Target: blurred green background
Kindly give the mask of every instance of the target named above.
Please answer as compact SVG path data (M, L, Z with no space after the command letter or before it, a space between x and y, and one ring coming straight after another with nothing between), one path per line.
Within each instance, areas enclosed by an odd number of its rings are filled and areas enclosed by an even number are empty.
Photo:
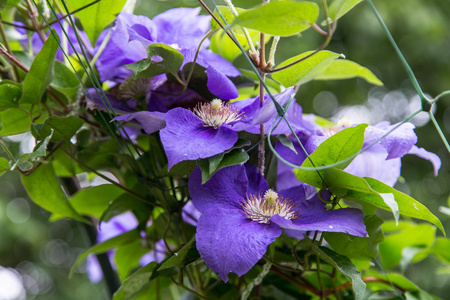
M0 291L6 288L12 291L14 284L23 288L21 293L0 299L108 299L103 282L95 284L90 283L83 268L79 269L72 278L68 279L69 270L75 259L89 245L82 227L70 220L61 220L54 223L48 223L49 214L30 201L22 187L17 173L9 172L0 177ZM343 54L348 58L370 68L384 83L384 87L374 87L360 79L327 82L319 81L310 82L300 88L296 98L303 107L305 113L313 113L336 120L341 117L346 117L356 122L366 122L374 124L382 120L397 122L419 108L420 104L404 69L367 3L363 1L339 21L336 32L328 49ZM374 0L375 4L426 93L433 97L450 87L450 1L436 0ZM432 124L426 116L419 116L412 120L417 126L416 132L419 138L417 145L438 154L442 161L442 166L438 176L434 177L431 164L414 156L403 157L402 177L396 188L406 192L424 204L441 219L446 229L450 233L450 218L439 210L441 206L447 207L450 187L449 155ZM445 299L450 292L450 274L436 274L439 263L433 256L407 268L405 272L410 279L427 291ZM280 40L276 59L277 63L305 51L312 50L322 42L322 37L310 30L303 33L302 37L294 36ZM183 6L196 7L199 3L194 0L137 0L135 12L152 17L170 8ZM445 134L450 139L450 96L446 96L434 108L436 118ZM21 135L8 142L9 146L27 150L29 137ZM261 2L254 0L234 0L236 6L248 8ZM241 56L236 61L241 67L248 68Z

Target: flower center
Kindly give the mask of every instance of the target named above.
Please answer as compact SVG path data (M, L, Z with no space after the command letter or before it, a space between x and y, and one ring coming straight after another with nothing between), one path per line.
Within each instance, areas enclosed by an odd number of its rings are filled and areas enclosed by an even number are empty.
M338 120L337 124L333 126L329 126L322 128L324 136L329 137L333 136L335 134L340 131L343 126L348 127L349 127L353 124L354 124L351 120L344 118L342 118Z
M258 195L250 195L243 199L240 204L244 211L245 217L255 222L267 224L269 223L271 217L277 214L284 218L288 220L300 218L299 209L295 209L293 201L288 199L285 199L277 194L278 193L269 188L264 194L264 196Z
M198 106L194 108L193 112L201 119L204 127L212 127L216 129L224 123L228 124L229 123L237 121L243 118L245 116L238 109L234 109L226 103L225 106L220 99L215 99L208 103L203 103L198 104Z

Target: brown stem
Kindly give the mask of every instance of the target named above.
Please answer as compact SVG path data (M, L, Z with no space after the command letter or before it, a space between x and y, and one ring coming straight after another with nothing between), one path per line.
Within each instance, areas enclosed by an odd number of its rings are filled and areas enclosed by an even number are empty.
M4 44L7 50L7 52L13 55L13 53L10 47L5 31L2 23L0 22L0 33ZM14 80L18 82L20 81L20 77L19 72L16 65L12 64L10 65L12 65ZM2 21L3 21L1 15L0 16L0 21Z
M40 38L43 43L45 43L46 38L44 34L40 29L36 20L36 18L38 15L38 14L30 0L26 0L26 1L28 8L28 15L34 27L36 32L38 32Z
M306 285L300 282L299 282L289 275L286 274L281 271L276 269L277 268L273 268L272 267L271 272L273 272L284 278L294 284L302 288L303 289L308 291L318 296L320 296L320 292L315 289L314 287Z
M403 288L386 280L381 279L374 277L366 277L364 278L360 278L365 282L376 282L385 284L391 286L393 286L401 292L404 293L406 292L406 289ZM335 290L338 291L346 288L352 285L351 281L343 284L338 286L334 289L327 290L324 292L325 296L327 296L333 293L334 293Z

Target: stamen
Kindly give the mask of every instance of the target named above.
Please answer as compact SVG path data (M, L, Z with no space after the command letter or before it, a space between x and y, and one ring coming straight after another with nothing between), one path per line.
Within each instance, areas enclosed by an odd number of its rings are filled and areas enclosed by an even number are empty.
M255 222L267 224L269 223L271 217L277 214L284 218L288 220L300 218L299 209L296 210L293 201L288 199L285 199L277 194L274 190L268 189L262 198L261 195L250 195L243 199L240 204L244 211L245 217Z
M219 99L215 99L208 103L199 103L198 106L193 109L193 112L202 120L203 126L208 127L212 127L216 129L224 123L226 124L237 121L243 118L245 116L238 109L234 109L229 105L224 103Z

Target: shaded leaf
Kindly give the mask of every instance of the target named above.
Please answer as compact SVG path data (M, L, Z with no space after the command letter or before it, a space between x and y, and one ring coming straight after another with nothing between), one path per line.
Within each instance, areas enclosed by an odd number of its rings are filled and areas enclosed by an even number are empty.
M89 254L96 254L103 253L111 249L116 248L120 246L125 244L130 243L136 240L140 240L140 236L138 230L131 230L107 240L101 243L95 245L80 254L72 267L69 276L72 276L76 269L83 260L86 259Z
M54 30L52 30L42 48L34 60L23 82L23 94L19 101L21 103L38 104L46 89L52 80L53 76L53 71L56 53L59 48L59 40Z
M89 223L89 222L77 213L70 204L55 174L52 164L46 163L48 164L42 164L38 167L28 176L22 175L22 184L26 189L31 199L39 206L53 213L74 219L82 222Z
M272 74L272 77L286 87L289 87L298 84L303 84L314 79L318 76L330 66L332 62L340 56L340 54L328 51L320 51L290 67ZM309 51L286 60L277 66L277 68L283 67L292 63L313 53L313 51Z
M224 154L220 154L207 159L200 160L198 163L202 171L202 184L206 183L215 173L217 171L225 167L234 165L238 164L242 164L248 161L249 157L246 151L242 149L234 149L229 152ZM210 165L217 166L215 169L210 169ZM214 161L213 163L209 162L212 160ZM219 163L216 162L220 159ZM219 158L223 155L223 158Z
M115 216L131 210L136 209L144 211L151 211L151 205L144 203L133 196L127 193L121 193L117 198L113 199L112 198L107 207L103 212L100 217L100 222L108 222L111 218Z
M195 238L193 238L171 257L164 262L158 269L159 270L163 270L172 267L182 268L183 267L187 264L199 258L200 257L198 252L196 248L196 245Z
M51 139L53 134L53 130L51 130L50 134L42 140L33 148L33 152L31 153L27 153L22 155L17 162L18 166L19 165L26 162L31 162L35 161L38 157L44 157L46 154L47 146Z
M151 250L143 247L141 240L137 239L129 243L119 246L115 252L114 257L114 261L117 268L117 272L121 281L123 281L127 278L130 273L130 271L139 266L140 258Z
M183 62L184 58L182 54L177 50L169 46L162 43L151 43L147 48L148 58L141 60L131 64L126 65L126 67L134 72L134 79L138 76L147 77L151 77L165 73L169 73L176 74L179 70Z
M143 267L124 280L121 287L115 292L113 296L113 300L123 300L130 299L133 295L141 290L146 284L150 282L150 278L153 272L158 264L155 262L151 262L151 263Z
M311 26L317 19L319 12L317 4L309 2L276 1L278 2L272 2L247 11L240 14L233 23L233 25L239 25L260 31L270 35L289 36L305 30Z
M10 169L10 165L9 162L6 158L2 157L0 157L0 176Z
M347 128L338 132L321 143L315 151L310 156L310 158L316 167L330 165L348 158L356 154L362 147L364 140L364 133L368 124L361 124L354 127ZM297 179L302 182L312 185L319 188L325 188L327 187L323 181L325 174L325 170L313 171L315 170L310 171L297 169L295 171ZM313 167L313 165L309 159L305 159L301 167ZM351 160L336 167L342 170L350 164Z
M348 60L341 59L337 59L332 62L327 69L322 72L322 73L315 77L315 80L329 80L348 79L358 77L362 78L368 82L375 85L382 86L383 84L369 69L360 65L355 62Z
M311 248L318 257L339 270L341 272L351 281L353 290L355 295L355 299L362 299L365 293L366 285L361 278L361 274L358 270L353 264L350 259L345 256L341 255L337 253L332 250L325 247L319 247L315 244L311 244Z
M372 260L377 257L379 250L379 244L385 239L381 227L383 221L377 216L373 214L364 218L364 223L369 237L358 237L343 233L338 233L324 232L323 235L333 250L342 255L349 257L350 259L367 260Z
M58 61L55 61L54 70L54 74L53 79L50 85L52 87L64 94L64 95L70 99L75 99L80 86L80 82L74 72L62 63Z
M6 109L10 108L14 108L19 106L18 102L22 95L22 90L21 85L13 84L3 84L1 85L0 86L0 111L6 110Z
M37 124L33 125L32 130L32 134L37 140L41 140L49 135L50 131L53 130L53 135L51 139L52 142L63 140L70 140L76 133L80 129L84 122L80 119L74 116L63 117L53 116L49 118L42 124Z

